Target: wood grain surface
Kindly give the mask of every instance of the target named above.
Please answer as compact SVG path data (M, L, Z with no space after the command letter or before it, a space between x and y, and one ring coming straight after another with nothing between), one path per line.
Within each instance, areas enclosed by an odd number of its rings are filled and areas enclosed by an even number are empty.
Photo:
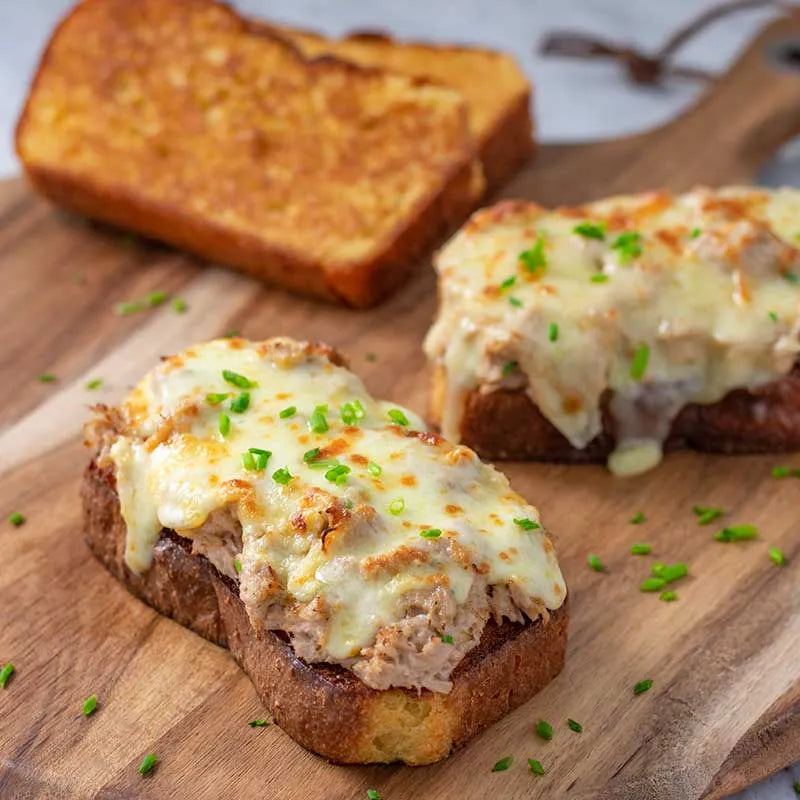
M247 721L265 715L250 684L226 653L151 611L133 598L92 559L82 540L77 492L85 460L79 433L90 402L115 402L161 355L234 328L253 339L282 334L326 340L343 351L374 392L425 412L428 372L419 347L435 307L435 285L429 266L388 304L368 313L349 312L263 288L251 280L62 215L34 197L21 181L0 183L0 378L4 389L0 412L0 664L13 660L17 670L0 697L0 797L7 798L364 798L372 787L386 800L465 798L618 798L626 800L689 800L722 797L800 758L800 481L772 479L769 468L778 462L800 467L800 456L723 458L693 453L670 455L659 469L637 479L615 479L602 468L506 464L515 487L538 506L554 535L574 602L567 668L546 690L442 764L426 767L335 767L299 748L276 727L250 728ZM712 92L683 118L650 134L594 145L550 147L503 193L549 203L576 202L616 191L750 180L763 158L800 127L800 73L769 68L762 55L770 41L800 36L800 20L792 17L769 26ZM687 562L691 575L675 587L680 600L667 604L637 590L653 559ZM724 522L757 524L760 538L743 544L719 544L711 537L717 526L699 527L691 510L694 503L726 508ZM166 305L131 316L115 316L113 305L165 290L189 304L183 315ZM136 767L148 752L158 753L159 765L145 778ZM541 717L553 723L555 737L546 743L533 730ZM84 719L80 706L92 692L100 698L97 713ZM628 555L635 540L654 544L651 558ZM769 544L783 548L788 564L779 568L768 559ZM600 555L608 571L594 573L585 563L588 553ZM507 772L491 773L493 763L512 754L516 760ZM547 775L538 778L527 771L527 758L541 760ZM645 677L654 680L651 691L634 697L633 686ZM14 510L28 518L19 529L5 521ZM567 717L583 723L583 734L568 730ZM647 516L641 526L628 523L638 510ZM85 388L94 377L104 380L98 391ZM39 383L42 372L58 376L54 383Z

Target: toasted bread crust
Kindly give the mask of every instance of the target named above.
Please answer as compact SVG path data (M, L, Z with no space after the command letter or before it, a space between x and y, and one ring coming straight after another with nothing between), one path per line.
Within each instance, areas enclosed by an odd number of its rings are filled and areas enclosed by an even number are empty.
M453 690L447 695L401 689L373 691L344 668L330 665L309 665L297 658L281 633L252 629L234 583L219 574L205 558L191 554L190 542L165 529L155 547L153 566L143 576L134 575L124 563L125 525L120 515L113 474L92 462L86 470L82 490L85 538L93 553L131 592L161 612L213 642L227 647L250 677L263 702L270 709L279 725L301 745L340 764L403 761L412 765L439 761L480 731L532 697L560 672L564 661L568 615L567 603L551 615L547 622L487 624L479 646L469 652L453 673Z
M741 389L733 391L717 403L707 405L689 404L674 419L664 450L690 449L731 454L786 452L800 449L800 363L789 374L779 380L752 390ZM466 394L460 429L461 440L485 458L531 460L571 463L603 462L614 449L615 440L612 419L603 411L603 432L583 449L577 449L548 421L523 390L482 391L480 387ZM443 367L437 367L434 373L431 406L431 415L437 423L441 419L445 377Z
M146 180L137 186L117 179L110 164L102 169L72 164L69 157L42 158L31 143L38 124L34 111L40 91L52 70L60 69L54 62L61 38L71 36L71 20L101 4L99 0L90 0L76 5L57 27L41 60L16 131L16 149L34 188L59 205L109 223L132 229L214 261L222 262L290 290L362 308L376 304L405 280L417 259L473 209L485 185L467 127L466 108L451 91L441 111L440 127L453 132L447 153L430 162L426 186L393 225L375 237L365 255L331 257L308 246L287 246L283 238L261 224L250 224L250 230L227 222L228 217L209 211L203 213L184 199L160 199L148 191ZM255 25L214 0L194 0L185 7L204 6L218 10L233 31L225 34L263 40L265 48L278 49L310 85L321 75L335 76L334 82L353 80L352 94L373 91L366 84L401 80L384 72L330 56L307 60L292 43ZM438 87L427 88L422 80L405 79L403 91L393 84L386 92L397 90L397 103L411 109L417 101L414 92L446 92ZM130 159L141 159L142 174L160 168L158 142L153 153L130 153ZM415 120L424 128L433 104L420 96ZM206 175L210 186L220 176L224 185L230 175L217 176L212 166ZM276 199L270 194L260 205L254 195L252 205L267 207ZM398 137L407 124L402 118L392 130ZM243 152L248 148L233 140L229 147ZM94 89L103 97L108 90L103 82ZM294 224L283 220L274 229L292 228ZM258 90L254 86L251 101L258 108ZM110 61L103 69L113 75L116 65ZM332 224L328 235L336 239L338 227ZM50 135L58 137L58 124L54 121ZM208 163L224 162L215 152ZM224 194L210 204L225 204ZM107 130L106 138L113 141L115 130ZM298 230L298 240L309 241L305 234ZM424 136L424 131L414 131L408 137ZM234 216L247 216L241 207ZM395 139L386 146L398 147ZM357 148L357 131L352 146Z

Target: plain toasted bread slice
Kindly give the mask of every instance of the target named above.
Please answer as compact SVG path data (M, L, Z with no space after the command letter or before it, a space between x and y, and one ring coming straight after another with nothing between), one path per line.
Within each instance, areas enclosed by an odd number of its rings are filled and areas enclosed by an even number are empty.
M469 653L453 674L453 690L448 694L402 689L372 690L340 666L309 665L298 658L282 634L271 631L254 632L233 581L219 574L205 557L191 554L191 542L165 530L155 546L153 565L142 577L131 572L124 561L126 526L120 515L113 474L92 464L86 471L82 488L85 537L90 548L103 565L137 597L210 641L226 647L250 677L260 697L282 728L303 746L337 763L403 762L422 765L440 760L485 728L532 697L560 672L564 662L569 609L567 603L551 614L548 622L487 624L479 645Z
M366 66L384 68L398 73L430 79L460 91L468 103L470 126L478 144L478 152L490 191L508 181L533 154L535 149L530 110L530 84L512 57L504 53L475 47L401 41L382 33L357 32L338 39L331 39L312 32L289 27L264 24L265 28L285 36L309 56L332 55Z
M308 61L285 39L254 28L226 6L209 0L84 0L58 26L44 54L16 132L16 149L34 186L58 204L247 271L283 287L360 307L373 305L403 281L416 258L472 207L483 186L463 100L457 92L404 76L359 67L332 57Z

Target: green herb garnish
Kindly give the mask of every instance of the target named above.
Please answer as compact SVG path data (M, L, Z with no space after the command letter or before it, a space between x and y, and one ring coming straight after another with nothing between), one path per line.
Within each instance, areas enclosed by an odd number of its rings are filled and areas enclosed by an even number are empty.
M235 557L233 563L234 569L236 573L236 574L240 574L242 570L242 566L241 561L238 557Z
M265 469L268 461L272 454L271 451L260 448L252 447L248 449L249 453L255 456L256 465L256 469L260 471Z
M516 277L517 276L513 275L503 280L500 284L500 290L504 290L514 285L516 281Z
M188 305L186 301L182 298L175 298L172 302L172 306L173 310L177 313L184 313L188 310Z
M781 549L776 546L770 546L768 552L769 557L773 563L777 566L781 567L786 564L786 560L785 555Z
M257 383L238 373L228 370L222 370L222 378L228 383L239 388L243 389L256 388Z
M665 564L657 563L653 564L651 570L654 576L663 580L668 584L684 577L688 574L688 566L680 561L674 564Z
M800 284L800 275L790 271L783 274L783 278L788 282L792 284L796 285Z
M676 592L671 590L667 590L662 592L659 596L659 600L666 602L672 602L677 600L678 596Z
M754 525L745 524L741 525L725 527L714 535L714 540L722 542L731 542L751 540L758 538L758 530Z
M325 475L325 479L337 485L344 485L347 481L347 476L351 471L351 467L341 464L337 464L326 471Z
M625 264L641 255L642 251L641 240L641 234L634 231L631 231L620 234L611 245L611 248L619 251L620 263Z
M381 800L381 796L377 790L371 789L367 789L367 800Z
M367 470L375 477L379 477L382 473L382 468L376 463L370 460L367 465Z
M774 311L771 311L767 313L769 317L773 322L777 323L779 320L778 314Z
M550 322L548 329L548 339L551 343L557 341L559 334L559 327L555 322Z
M631 545L630 552L633 555L649 555L652 551L652 545L645 543L635 543Z
M689 233L689 237L693 239L698 238L701 234L702 230L698 227L694 227Z
M56 376L50 373L46 373L38 376L39 382L44 383L51 383L56 381Z
M538 270L546 268L547 262L547 258L544 250L545 242L543 237L539 237L532 247L523 251L519 254L518 258L523 267L530 273L534 273Z
M791 477L800 478L800 468L793 468L786 466L776 466L772 468L771 473L772 477L779 479Z
M629 373L631 378L637 381L641 381L646 373L649 361L650 349L648 345L642 344L635 351L631 364Z
M396 408L388 410L387 415L390 420L399 425L404 426L409 426L409 421L407 417L403 411Z
M424 538L433 539L441 537L442 531L439 529L426 529L421 531L419 535Z
M596 273L591 276L590 281L593 283L603 283L608 282L609 278L608 274L602 273Z
M340 462L335 458L318 458L307 462L309 468L316 470L328 470L333 468L339 466Z
M317 405L314 409L308 420L308 426L311 431L319 434L327 432L329 428L326 416L328 408L327 405Z
M145 308L144 304L139 301L131 301L129 302L122 302L115 305L115 313L120 316L125 316L132 315L141 311Z
M653 679L646 679L639 682L634 686L634 694L637 695L641 694L650 690L653 685Z
M640 585L640 591L645 592L654 592L661 591L666 585L666 580L660 577L648 577Z
M366 413L364 407L358 399L352 402L346 402L341 409L341 417L343 422L347 425L355 425L365 417Z
M320 453L320 447L316 447L309 450L304 453L303 458L304 462L309 463L313 461L318 457Z
M151 753L145 756L138 769L139 773L143 775L148 773L152 771L155 766L157 761L157 757L155 753Z
M95 390L101 387L102 383L102 379L96 378L87 382L85 386L86 390Z
M497 761L493 766L491 770L493 772L499 772L507 770L511 766L513 762L513 756L507 756Z
M249 408L250 402L250 392L242 392L230 402L230 410L236 413L244 413Z
M82 713L87 717L94 713L97 707L97 697L95 694L91 694L84 702L82 708Z
M256 719L249 722L248 723L249 726L254 728L257 727L264 727L268 725L269 721L265 719Z
M290 406L283 409L279 412L279 418L286 419L294 416L297 410L295 406Z
M522 301L515 297L511 296L510 298L509 296L509 302L512 306L517 307L522 307L523 304Z
M521 518L519 519L513 519L514 524L527 531L537 529L541 527L539 523L534 521L529 518Z
M724 515L725 511L722 509L713 507L693 506L693 512L697 517L698 525L708 525L714 520Z
M568 726L573 732L580 733L583 731L583 726L578 722L568 717L567 724Z
M443 634L440 638L443 643L449 644L453 644L453 639L452 635L448 634Z
M529 758L528 761L529 769L532 774L540 775L544 775L545 771L540 761L533 759Z
M255 471L257 467L256 466L256 460L253 454L249 452L246 452L241 455L242 462L245 469L251 471Z
M645 515L642 511L638 511L628 522L635 525L641 524L646 521Z
M24 516L19 512L14 512L9 515L9 521L13 526L18 527L24 524L26 520Z
M231 395L228 393L208 393L205 398L207 403L211 405L218 405L228 398Z
M230 417L224 412L220 412L218 420L218 425L219 431L223 437L228 435L230 431L231 425Z
M148 306L155 307L160 305L167 301L168 297L167 293L163 291L154 291L147 294L145 299Z
M395 515L399 515L404 510L405 506L404 500L401 498L397 498L390 503L388 507L391 514Z
M277 483L283 485L287 485L293 477L289 471L287 467L282 467L275 471L272 476L273 480Z
M15 671L14 663L8 662L0 671L0 687L4 689L6 688L9 680Z
M599 572L604 572L605 568L599 556L594 554L589 554L587 558L588 564L592 570Z
M376 353L372 352L367 352L365 355L365 359L369 362L375 362L378 360L378 356Z
M573 232L586 238L595 239L601 241L605 239L606 230L606 226L604 222L597 223L587 222L589 221L578 224L573 228Z
M545 720L539 719L536 725L536 732L541 738L550 741L553 736L553 729L551 724Z

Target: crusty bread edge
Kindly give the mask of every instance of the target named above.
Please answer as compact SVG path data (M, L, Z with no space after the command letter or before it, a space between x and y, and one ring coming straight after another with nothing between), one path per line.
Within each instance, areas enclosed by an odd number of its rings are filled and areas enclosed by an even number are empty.
M693 449L711 453L748 454L800 451L800 361L791 372L779 380L752 390L740 389L732 391L717 403L705 405L688 404L674 420L664 450ZM465 393L459 430L462 441L487 459L529 460L562 463L593 463L605 461L614 448L613 424L608 414L604 412L603 431L584 449L575 448L543 415L524 390L490 390L481 385ZM445 397L447 377L445 368L437 363L432 374L429 414L435 425L440 426Z
M68 169L52 169L26 161L22 154L22 139L38 84L49 63L54 42L83 3L78 3L63 17L54 30L40 59L14 133L15 149L29 180L35 189L56 204L84 215L152 237L211 261L218 261L285 289L358 308L369 308L382 301L406 280L423 253L457 226L477 204L484 192L485 181L474 143L451 168L439 187L420 199L407 217L386 234L373 258L363 261L332 266L308 258L303 254L265 242L254 235L231 230L173 205L140 200L134 193L109 184L101 186L83 176L70 173ZM244 32L270 39L293 53L299 60L313 68L323 68L330 64L362 74L385 74L382 70L358 65L332 56L306 59L298 47L284 37L238 14L226 3L216 3L226 9L242 23ZM468 129L466 104L462 101L463 128ZM424 81L408 78L410 83L422 85Z
M560 672L564 662L568 616L567 603L548 617L521 626L506 622L501 629L490 622L480 645L467 656L453 674L454 688L448 695L399 689L373 691L344 669L324 665L310 666L299 660L278 633L253 630L233 582L217 573L205 558L191 555L188 542L165 530L155 547L153 567L141 576L133 574L124 563L125 525L120 515L113 474L92 462L86 470L82 487L84 530L87 543L98 560L134 594L152 607L213 642L227 647L248 675L278 724L302 746L338 763L373 763L403 761L411 765L437 762L468 741L474 735L532 697Z

